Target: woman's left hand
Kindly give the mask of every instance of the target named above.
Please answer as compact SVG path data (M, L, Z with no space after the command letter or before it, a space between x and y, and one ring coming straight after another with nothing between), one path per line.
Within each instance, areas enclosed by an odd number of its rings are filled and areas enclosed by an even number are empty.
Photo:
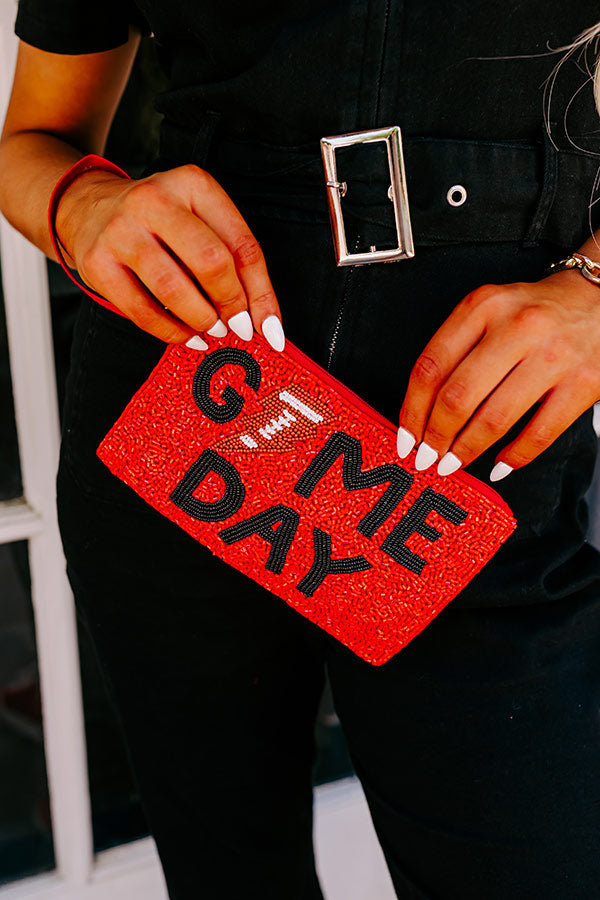
M579 272L564 270L535 283L481 286L472 292L459 304L429 342L415 364L399 418L398 451L405 458L416 442L419 446L415 463L418 470L438 462L441 475L468 464L499 439L540 400L541 405L516 438L499 452L490 479L496 481L537 457L579 416L600 398L600 287L585 280Z

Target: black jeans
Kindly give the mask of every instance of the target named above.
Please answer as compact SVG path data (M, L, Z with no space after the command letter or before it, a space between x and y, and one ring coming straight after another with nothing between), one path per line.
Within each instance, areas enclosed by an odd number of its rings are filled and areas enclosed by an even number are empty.
M581 500L592 474L596 443L588 415L583 417L534 463L506 479L501 488L519 523L516 533L460 596L405 649L381 669L369 666L240 573L227 567L114 478L95 456L95 448L163 352L163 345L125 320L84 300L75 336L59 482L60 520L76 602L91 632L125 730L137 778L173 900L314 900L321 895L314 870L311 836L311 775L314 719L327 667L336 705L400 897L434 900L587 899L595 893L600 873L598 726L600 617L598 555L584 544L585 512ZM394 421L413 363L426 342L461 297L480 284L538 279L558 249L530 241L419 245L414 260L339 270L334 264L318 153L219 141L213 144L206 163L241 209L264 250L289 338ZM386 169L360 152L343 158L353 197L346 210L351 245L389 243ZM166 168L188 159L184 135L165 130L162 163ZM458 154L471 162L470 191L477 195L477 144ZM516 198L527 195L530 178L517 168L510 182ZM497 448L490 449L470 469L487 479Z
M75 336L58 490L61 527L77 604L90 630L123 725L142 796L173 900L260 900L317 900L321 895L314 870L311 837L311 774L314 718L327 666L342 724L399 897L434 900L587 899L595 895L600 874L599 778L600 608L593 552L571 549L577 491L587 479L588 425L580 423L545 460L532 465L517 515L526 519L509 552L489 565L463 607L460 597L383 668L370 667L242 574L228 568L113 477L95 457L95 447L162 353L164 345L84 298ZM422 277L420 295L398 296L396 307L369 283L391 290L404 265L369 268L350 277L322 259L332 251L318 227L298 225L287 261L297 276L292 284L279 253L272 264L288 334L326 363L335 324L338 331L332 354L337 371L390 415L401 395L402 381L427 330L436 327L423 308L442 316L440 285ZM484 260L512 281L540 264L544 248L489 247L484 251L439 249L421 254L421 267L452 262L443 305L460 295ZM414 321L401 340L383 324ZM311 293L307 282L323 274L330 283ZM549 551L554 555L552 577L546 577ZM555 546L560 545L565 562L558 566ZM323 242L317 257L310 243Z

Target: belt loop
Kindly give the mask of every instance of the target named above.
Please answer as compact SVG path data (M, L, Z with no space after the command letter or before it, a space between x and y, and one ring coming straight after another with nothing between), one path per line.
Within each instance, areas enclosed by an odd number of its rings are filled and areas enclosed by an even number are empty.
M543 169L542 184L539 199L529 228L523 241L523 247L535 246L540 239L556 196L558 185L558 150L553 143L550 136L553 132L556 133L556 124L549 122L547 127L543 126Z

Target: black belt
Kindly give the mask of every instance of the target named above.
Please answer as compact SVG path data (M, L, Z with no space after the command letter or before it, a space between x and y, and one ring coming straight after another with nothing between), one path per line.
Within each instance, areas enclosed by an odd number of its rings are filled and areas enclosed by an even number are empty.
M545 239L567 249L577 248L590 234L589 210L599 166L596 154L556 149L545 134L538 144L429 138L404 136L404 158L413 234L416 245L464 244L513 241L532 243ZM165 120L161 133L160 155L154 170L192 162L208 169L233 193L253 208L284 207L291 221L329 221L326 190L319 141L299 146L283 146L223 138L217 133L218 115L210 112L196 132ZM388 195L389 174L385 165L373 170L366 154L363 163L355 153L343 203L345 214L394 230Z

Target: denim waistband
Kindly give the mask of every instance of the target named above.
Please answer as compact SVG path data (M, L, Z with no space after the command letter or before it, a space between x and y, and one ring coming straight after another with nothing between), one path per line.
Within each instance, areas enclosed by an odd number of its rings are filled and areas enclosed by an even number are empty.
M557 150L545 133L538 144L405 136L403 141L408 194L415 244L424 245L513 241L532 243L545 239L562 247L577 247L597 224L589 219L600 156L571 150ZM165 120L162 127L159 156L153 171L192 162L207 169L236 197L254 206L283 208L293 218L328 221L327 200L319 142L294 146L280 146L255 140L230 140L218 134L219 115L209 112L202 127L191 130ZM392 229L393 225L387 193L389 178L386 161L361 150L340 158L337 165L346 167L342 176L349 184L343 207L349 215ZM457 184L466 190L466 201L457 207L450 204L447 192Z

